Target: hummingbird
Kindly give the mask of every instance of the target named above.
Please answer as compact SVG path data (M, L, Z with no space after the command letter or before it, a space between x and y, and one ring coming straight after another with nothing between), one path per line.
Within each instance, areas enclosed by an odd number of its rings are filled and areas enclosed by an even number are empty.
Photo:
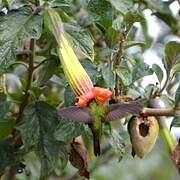
M93 139L94 155L96 156L100 156L101 152L100 145L100 141L102 134L102 124L103 122L107 122L123 118L124 117L128 114L131 114L135 116L139 116L142 110L142 106L141 105L134 102L131 103L115 104L99 106L99 104L95 101L97 100L93 100L91 101L90 101L87 107L81 107L73 106L62 108L58 110L58 115L62 118L66 118L76 122L88 124L91 130L93 135Z

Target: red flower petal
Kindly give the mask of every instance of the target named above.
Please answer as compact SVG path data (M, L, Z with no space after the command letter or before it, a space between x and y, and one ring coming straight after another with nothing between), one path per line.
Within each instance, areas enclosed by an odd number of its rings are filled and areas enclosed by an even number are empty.
M112 93L111 91L105 88L95 87L92 89L93 90L89 92L80 96L78 99L78 102L75 104L79 107L86 107L88 102L89 102L94 99L96 99L96 100L100 106L103 106L106 101L111 97Z
M95 97L100 106L104 105L105 102L112 96L112 92L109 90L105 88L95 87L94 88L94 92L95 90L96 97Z

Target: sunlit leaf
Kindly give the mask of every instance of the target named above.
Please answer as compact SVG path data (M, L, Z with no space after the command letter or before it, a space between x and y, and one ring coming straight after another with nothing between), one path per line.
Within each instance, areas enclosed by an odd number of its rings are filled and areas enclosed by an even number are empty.
M116 70L117 73L121 80L124 85L125 86L129 86L132 82L132 76L131 72L128 67L122 66Z
M155 73L160 83L161 83L161 82L163 79L163 72L159 65L155 64L153 64L152 67L152 69Z
M145 63L142 63L138 64L133 70L132 74L133 80L133 82L138 80L144 77L145 76L147 76L153 74L153 72L150 68L148 64Z
M172 127L180 127L180 116L175 116L172 121L170 126L170 130Z
M165 62L168 70L170 71L172 67L176 65L178 62L179 64L180 58L180 42L175 41L171 41L167 43L165 47Z
M111 67L103 67L102 70L102 74L107 87L111 88L112 90L114 88L115 84L115 77L114 72L109 68Z
M131 0L108 0L112 5L113 7L119 11L124 14L129 10L131 9L133 5L133 1Z
M64 26L64 28L66 32L67 37L73 49L74 48L79 48L85 56L92 60L94 59L94 51L93 46L94 44L88 32L81 28L81 27L74 23L65 23Z
M180 83L176 91L175 98L175 108L176 106L177 108L180 103Z

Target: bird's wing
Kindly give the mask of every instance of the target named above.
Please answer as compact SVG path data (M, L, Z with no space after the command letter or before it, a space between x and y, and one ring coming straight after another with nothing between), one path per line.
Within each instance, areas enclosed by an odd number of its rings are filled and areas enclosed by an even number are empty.
M110 121L120 119L124 117L128 114L133 114L131 115L139 116L141 112L143 107L139 104L135 103L126 103L122 104L116 104L110 105L107 109L108 112L104 119L104 121Z
M66 118L76 122L88 123L91 122L91 116L88 110L83 108L79 108L75 106L69 106L71 107L62 108L58 110L58 115L62 118Z

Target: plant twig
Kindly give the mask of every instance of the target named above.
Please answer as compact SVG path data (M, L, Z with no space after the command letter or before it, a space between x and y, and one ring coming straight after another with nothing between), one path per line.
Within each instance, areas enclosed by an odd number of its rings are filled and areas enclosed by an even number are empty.
M20 122L22 120L23 116L23 114L24 110L28 103L29 95L29 90L30 90L33 77L34 65L35 49L35 39L31 39L30 44L30 49L31 53L29 57L28 75L27 80L27 85L24 94L23 99L21 103L19 108L19 112L16 120L16 124ZM6 176L8 180L14 180L15 173L16 173L13 166L11 166L6 169ZM15 131L14 134L15 144L16 148L20 147L22 144L21 138L20 134Z
M176 109L178 110L176 110L172 108L143 108L142 113L143 116L171 116L180 115L180 110Z
M119 66L121 62L122 58L123 48L124 42L126 38L127 32L122 32L120 36L119 48L114 60L115 69L119 68ZM115 75L115 95L116 97L120 95L120 88L121 90L119 83L119 79L117 73Z
M28 70L27 85L25 90L23 99L21 104L20 105L19 112L17 118L16 123L19 123L21 120L23 116L23 112L25 108L28 103L29 95L29 90L30 90L33 77L34 65L35 49L35 39L31 39L30 44L30 49L31 53L29 57L29 65Z

